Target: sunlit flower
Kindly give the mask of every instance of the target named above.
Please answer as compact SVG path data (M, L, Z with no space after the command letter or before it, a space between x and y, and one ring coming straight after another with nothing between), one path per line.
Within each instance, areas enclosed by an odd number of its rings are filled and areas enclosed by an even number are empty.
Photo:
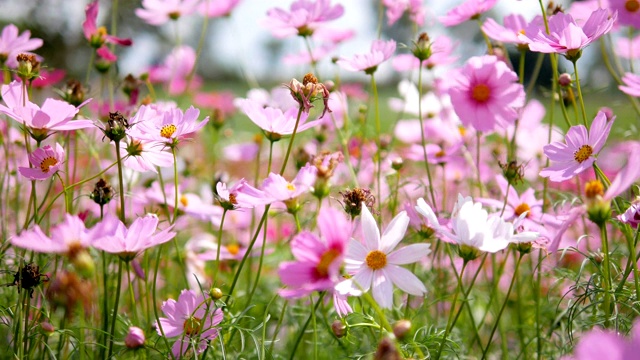
M449 90L451 102L456 113L465 126L471 126L478 131L487 132L506 128L516 120L518 116L516 109L523 106L525 101L525 93L522 84L518 83L518 76L504 63L495 56L472 57L466 63L452 78L453 84Z
M612 12L617 12L617 24L624 26L631 26L636 28L640 28L640 1L636 0L608 0L609 4L609 10Z
M0 64L4 63L10 68L15 68L18 66L17 55L21 53L32 54L30 51L37 49L42 46L43 42L41 39L36 38L30 39L31 32L27 30L20 34L18 29L14 24L9 24L3 28L2 33L0 36Z
M192 290L183 290L179 296L178 301L171 299L164 302L161 309L167 317L163 317L159 318L159 324L156 324L156 330L160 337L164 331L164 335L168 338L180 336L172 347L172 351L173 355L179 358L183 356L188 351L193 349L192 341L196 342L196 349L199 354L207 348L207 342L214 339L219 335L219 331L216 327L223 319L223 313L221 309L215 307L211 300L205 298L202 294Z
M163 143L155 141L142 140L131 138L127 142L122 141L117 145L121 147L125 166L139 172L144 172L149 171L157 173L156 167L168 167L173 165L174 160L172 154L166 150L166 145Z
M265 204L268 201L263 191L257 189L249 184L245 179L241 179L228 189L226 183L220 182L216 183L216 197L223 208L231 209L246 208L253 208L256 206Z
M505 16L503 21L504 25L500 25L494 20L490 18L486 20L482 26L482 31L491 39L504 43L515 44L521 46L528 43L519 37L520 34L526 33L526 29L534 28L537 32L537 27L544 26L542 16L536 16L531 22L527 22L523 16L519 14L510 14L512 15Z
M399 266L417 262L431 252L429 243L413 244L394 250L405 234L410 219L404 211L398 214L387 227L381 236L375 220L367 207L363 203L361 216L362 222L362 242L355 239L350 240L345 261L345 270L353 276L353 281L365 292L372 288L373 297L382 308L391 308L393 304L393 288L394 284L402 290L412 295L421 296L426 293L426 289L422 281L407 269Z
M59 254L64 254L72 257L80 251L89 247L94 239L95 234L87 229L84 223L78 216L74 215L66 214L63 222L56 225L51 229L51 237L47 236L38 225L11 238L10 240L13 246L35 251L40 253Z
M296 198L308 191L315 182L317 169L312 164L308 164L302 168L291 182L287 181L284 177L278 174L270 173L268 177L263 182L262 188L267 198L271 199L271 202L280 201L285 202Z
M174 146L192 136L206 125L209 120L209 116L201 121L197 121L201 111L192 106L184 112L178 108L168 109L159 114L159 116L153 116L145 121L136 121L137 117L144 119L144 115L136 115L130 121L135 124L135 133L140 139L152 140L166 143L169 146ZM138 113L146 111L148 106L144 105L138 110Z
M252 121L263 130L269 140L276 141L284 136L291 135L295 129L298 110L298 108L292 108L284 112L278 108L268 107L264 107L258 102L246 99L240 102L240 108L249 118ZM312 127L321 124L318 120L306 122L309 113L301 112L297 130L297 134Z
M176 20L182 16L191 14L196 10L201 0L142 0L142 8L135 9L135 14L146 22L151 25L157 26L165 24L170 20Z
M593 121L589 130L583 125L572 126L568 131L565 137L565 143L559 142L554 142L543 147L546 156L554 163L550 166L541 170L540 176L547 177L552 181L557 182L568 180L588 169L592 166L596 159L597 155L605 144L615 118L608 120L604 112L599 111Z
M268 18L264 22L264 26L270 29L274 36L282 38L294 35L305 36L310 36L321 24L338 18L342 16L344 12L343 6L338 4L332 6L329 0L298 0L290 5L290 10L288 11L281 8L272 8L267 13Z
M396 49L396 42L393 40L383 41L385 40L374 40L371 45L370 52L365 54L358 54L349 59L342 57L336 63L344 69L350 71L363 71L368 74L373 74L379 65L387 60L392 56Z
M55 142L55 148L48 145L34 150L29 156L29 160L33 167L19 167L18 171L23 176L31 180L45 180L53 176L58 172L65 160L65 152L61 145Z
M497 2L497 0L468 0L451 10L444 16L439 17L440 22L446 26L455 26L469 20L478 18L483 13L491 9Z

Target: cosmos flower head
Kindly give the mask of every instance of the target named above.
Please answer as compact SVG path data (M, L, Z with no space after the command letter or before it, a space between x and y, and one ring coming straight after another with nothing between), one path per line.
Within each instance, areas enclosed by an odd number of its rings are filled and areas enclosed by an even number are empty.
M52 177L58 172L65 161L65 152L61 145L56 142L53 147L49 145L34 150L29 156L29 160L32 166L33 167L19 167L18 172L26 178L32 180L45 180Z
M150 25L159 26L164 24L172 20L176 20L183 16L191 14L196 11L200 3L200 0L142 0L142 8L135 9L135 14Z
M273 8L267 11L267 19L263 22L264 26L271 30L272 34L280 39L294 35L303 36L309 36L313 34L315 30L323 24L329 21L334 20L342 16L344 12L343 6L339 4L335 5L330 4L331 0L297 0L290 5L289 11L281 8Z
M0 63L4 63L10 68L14 69L18 66L17 55L23 53L32 54L30 51L40 48L44 42L40 39L36 38L30 38L31 34L28 30L20 34L18 28L13 24L9 24L3 28L0 38Z
M392 56L396 49L396 42L393 40L374 40L371 45L369 53L363 54L356 54L350 59L342 57L336 62L339 66L346 70L355 72L359 71L363 71L367 74L373 74L377 69L380 64L386 61Z

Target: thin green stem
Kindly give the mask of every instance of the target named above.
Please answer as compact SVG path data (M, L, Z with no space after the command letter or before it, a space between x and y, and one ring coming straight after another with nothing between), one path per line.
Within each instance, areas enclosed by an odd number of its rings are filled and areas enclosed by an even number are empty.
M379 100L378 92L374 74L372 72L371 77L371 86L373 94L374 108L375 115L376 145L377 181L377 193L378 213L378 217L379 223L381 223L382 213L382 204L381 189L382 185L381 176L382 169L381 168L381 159L382 155L381 146L381 125L380 121Z
M505 309L509 299L509 297L518 274L519 266L522 258L524 254L521 252L516 263L513 275L511 280L510 285L506 294L505 299L501 307L497 317L494 325L491 331L487 345L483 352L482 359L485 359L488 351L490 348L492 343L492 339L499 324L502 315L504 310Z
M608 239L606 227L606 223L601 223L603 224L599 224L601 235L603 258L602 267L604 302L603 304L605 316L605 320L604 324L605 328L608 328L610 324L611 310L610 301L611 303L611 287L612 281L610 271L610 261L608 243Z
M154 314L156 321L156 325L160 331L161 336L172 359L176 360L175 359L167 338L166 338L164 330L162 325L160 319L157 307L157 280L161 255L163 251L164 244L161 244L157 250L153 281L152 290L153 306Z
M113 347L115 340L115 332L116 322L118 315L118 308L120 296L122 279L122 260L118 260L118 265L117 286L116 290L114 308L113 307L111 326L109 338L109 343L107 359L111 359L113 352Z
M280 175L284 174L289 157L293 146L294 140L296 135L300 120L304 107L300 106L297 114L296 121L293 132L291 135L290 141L288 146L284 160L281 169L279 173Z
M422 79L423 68L421 65L418 70L418 90L419 94L418 101L418 107L420 127L421 141L421 145L423 152L425 167L429 184L428 188L430 193L431 200L431 204L434 209L434 212L437 213L437 207L435 195L431 173L427 154L425 134L423 117L422 108L422 96L423 92Z
M290 355L289 360L293 360L295 357L296 351L305 333L306 329L314 316L319 306L322 301L325 294L325 292L321 292L317 302L316 303L313 309L313 310L307 319L305 323L301 329L296 339Z
M443 337L440 345L436 354L435 359L440 359L445 344L448 336L453 327L454 311L458 296L461 290L462 290L461 285L461 281L468 262L469 261L465 260L464 261L462 268L458 276L458 282L451 305L449 316Z
M587 123L587 117L586 112L583 95L582 93L580 80L578 70L577 64L577 60L573 60L575 61L572 61L574 69L574 71L576 79L576 86L578 94L582 118L585 127L589 128L588 124Z
M115 141L116 154L116 158L118 170L119 192L120 196L120 207L121 207L119 215L121 222L125 223L126 220L125 211L124 184L123 175L122 160L121 156L120 141Z
M217 277L220 266L219 262L222 244L222 235L223 227L228 209L224 207L223 212L220 224L218 231L217 241L218 243L216 251L216 259L214 268L213 279L213 284L216 284Z

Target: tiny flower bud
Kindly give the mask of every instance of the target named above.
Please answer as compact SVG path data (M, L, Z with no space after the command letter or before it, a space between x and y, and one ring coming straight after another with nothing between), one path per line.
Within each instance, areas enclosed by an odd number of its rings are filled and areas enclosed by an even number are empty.
M32 80L37 77L38 77L40 69L40 63L37 59L35 55L30 54L20 53L17 57L18 66L17 71L18 76L25 82Z
M373 360L401 360L402 358L398 350L393 341L387 337L384 337L380 342L374 355Z
M73 256L70 255L70 260L74 267L83 278L87 279L92 277L94 273L95 267L94 261L91 256L86 249L84 249L73 254Z
M479 255L479 251L477 248L464 244L458 246L458 253L461 258L466 261L470 261L476 259Z
M523 180L524 174L524 165L519 164L515 161L510 161L505 164L499 163L499 165L502 170L503 175L507 180L509 184L517 184Z
M599 180L594 180L586 183L585 186L585 194L588 218L593 222L599 226L603 226L611 217L611 206L610 201L604 199L604 187Z
M211 287L210 293L211 297L215 300L218 300L222 298L223 296L222 290L220 288L214 287L212 289Z
M614 118L614 114L612 109L608 107L602 107L598 110L605 114L607 121L607 122L613 120Z
M398 171L401 169L402 169L404 162L403 164L403 159L399 157L398 157L394 159L393 158L391 165L392 169Z
M351 190L349 188L345 191L339 193L343 196L342 204L343 208L348 215L353 219L358 216L361 212L363 203L369 208L373 208L375 201L375 197L371 193L370 189L362 188L355 188Z
M115 142L119 142L121 140L126 136L126 132L129 128L129 124L127 119L119 112L110 112L109 115L109 120L107 121L107 125L103 131L106 137Z
M55 330L55 327L50 323L46 321L40 323L41 331L44 335L50 336L54 334Z
M105 180L101 178L96 184L93 191L90 195L90 198L96 203L101 206L108 204L114 196L114 190Z
M431 44L428 34L423 32L419 35L418 40L414 42L414 46L412 50L413 55L422 62L430 58L431 54Z
M136 349L144 346L145 340L146 340L145 335L143 330L138 327L133 326L128 328L129 329L124 341L126 347L130 349Z
M398 339L402 339L408 334L411 329L412 324L409 320L403 319L395 323L393 327L393 332L396 338Z
M558 79L558 84L563 87L567 87L571 85L573 80L572 79L571 75L567 73L564 73L560 75Z
M62 92L62 96L65 101L72 105L76 106L76 107L80 105L84 102L85 98L85 89L80 82L74 79L70 79L67 83L65 87Z
M332 328L333 333L337 338L341 338L346 335L346 327L343 323L343 322L339 320L335 320L331 325L331 330Z

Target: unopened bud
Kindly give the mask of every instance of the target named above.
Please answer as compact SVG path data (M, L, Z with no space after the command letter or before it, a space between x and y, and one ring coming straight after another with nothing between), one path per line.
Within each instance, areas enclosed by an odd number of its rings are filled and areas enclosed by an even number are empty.
M412 325L410 321L405 319L402 319L395 323L393 327L393 332L396 338L398 339L402 339L410 332L411 328Z
M331 325L331 328L333 333L337 338L341 338L345 336L346 334L346 327L343 323L343 322L339 320L335 320Z
M124 342L127 348L132 349L136 349L140 347L144 346L145 340L146 340L145 335L143 330L138 327L133 326L130 327L126 336Z
M210 295L214 300L218 300L222 298L223 296L222 290L220 288L214 287L210 289Z
M560 75L558 79L558 84L562 87L567 87L571 85L573 80L572 81L571 75L567 73L564 73Z

